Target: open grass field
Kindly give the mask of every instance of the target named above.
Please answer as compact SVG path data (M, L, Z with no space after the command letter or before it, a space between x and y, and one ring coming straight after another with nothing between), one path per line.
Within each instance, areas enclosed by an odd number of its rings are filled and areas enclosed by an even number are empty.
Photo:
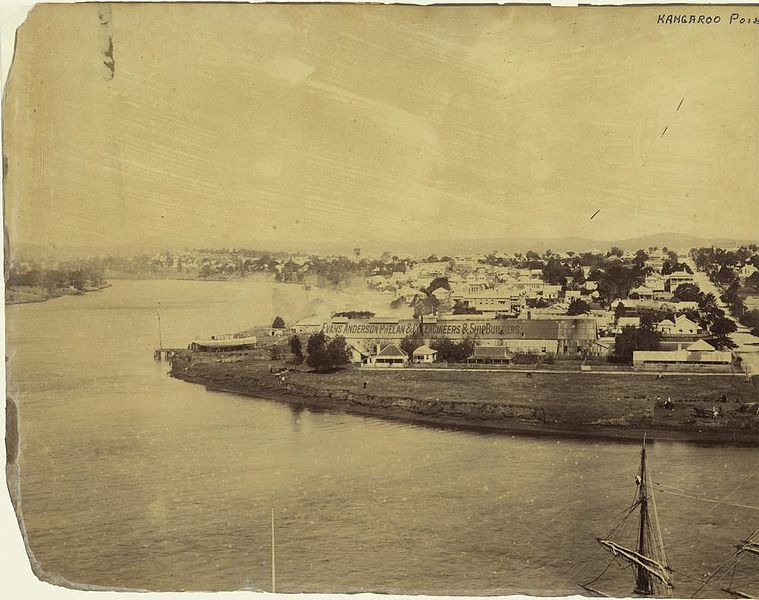
M214 359L194 358L183 378L214 387L239 390L252 395L268 395L263 391L301 394L311 397L361 397L374 401L399 399L438 403L470 417L480 407L483 415L492 414L495 406L510 408L515 418L558 426L712 430L721 429L759 431L759 416L739 411L740 406L759 401L759 390L742 376L709 375L667 375L658 379L657 374L532 372L466 370L394 369L383 370L352 368L325 374L311 372L304 366L286 373L283 380L269 373L269 367L286 367L285 363L245 360L237 362L220 362ZM696 410L709 410L717 407L719 416L696 414ZM669 397L674 409L666 411L661 404Z

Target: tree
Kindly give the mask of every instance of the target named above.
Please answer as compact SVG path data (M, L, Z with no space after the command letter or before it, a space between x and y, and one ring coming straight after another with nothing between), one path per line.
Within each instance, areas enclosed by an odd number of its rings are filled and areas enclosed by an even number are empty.
M284 329L285 327L285 322L281 316L276 316L273 322L271 327L274 329Z
M349 362L349 356L345 338L341 336L334 338L328 342L326 337L323 331L310 336L307 343L307 348L308 356L305 362L317 372L324 372L337 369L345 365Z
M722 265L718 272L716 274L716 278L718 283L723 285L728 286L738 279L738 275L730 267L726 265Z
M544 282L555 285L565 285L567 277L572 277L572 271L557 259L551 257L543 268L542 274Z
M412 304L414 311L414 315L415 317L433 314L439 309L439 302L435 296L431 295L425 298L416 297Z
M636 252L634 259L634 262L638 265L642 267L645 262L650 258L648 254L645 250L641 249Z
M648 327L624 327L615 339L614 351L612 355L612 361L630 364L633 358L633 352L637 350L659 350L661 338L661 334Z
M624 255L623 250L618 247L612 247L608 253L608 256L616 256L621 258Z
M327 353L327 341L326 336L323 332L319 332L310 336L307 342L307 355L306 363L312 368L317 371L326 371L329 367L329 359Z
M430 347L438 352L437 359L441 361L450 362L464 362L474 353L474 345L473 341L466 339L456 343L448 338L441 338L432 342Z
M726 317L718 317L709 328L709 336L706 341L718 349L731 348L735 348L736 344L728 335L738 330L734 321Z
M573 299L570 304L568 308L567 314L571 316L586 314L590 311L590 307L588 303L583 300L579 299Z
M451 288L448 278L444 276L439 276L434 278L428 287L423 290L428 296L435 290L442 287L450 292Z
M410 335L406 335L400 343L400 348L410 356L417 348L423 345L424 341L421 337L418 331L414 334Z
M297 335L294 335L290 338L289 343L290 349L293 355L293 362L296 364L301 364L304 359L301 341Z
M624 315L627 309L626 308L622 302L619 302L616 307L615 310L615 320L617 320L622 316Z
M673 292L673 300L687 302L697 302L701 296L701 292L697 284L686 283L684 284L680 284Z
M375 317L375 313L370 311L360 311L352 310L350 311L342 311L334 313L333 317L345 317L351 319L363 319Z
M754 309L754 310L745 312L740 321L751 330L752 335L759 337L759 309Z
M337 369L343 367L348 364L350 359L347 344L345 338L341 336L337 336L330 341L327 346L327 355L331 369Z
M620 264L610 264L602 274L598 281L598 291L601 296L606 302L609 307L615 299L624 298L628 296L630 289L642 283L644 277L642 273L635 269L626 268Z

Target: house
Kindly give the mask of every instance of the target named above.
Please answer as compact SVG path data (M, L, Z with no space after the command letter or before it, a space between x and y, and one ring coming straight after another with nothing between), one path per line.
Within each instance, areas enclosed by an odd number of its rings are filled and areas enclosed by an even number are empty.
M573 300L578 300L581 298L581 294L580 290L567 290L565 293L565 300L566 302L570 302Z
M640 327L640 317L637 315L630 315L626 316L622 315L617 320L617 326L620 330L625 327Z
M704 340L699 340L682 349L671 351L633 351L633 366L637 369L653 368L660 369L672 368L678 370L684 369L689 370L705 369L712 370L728 370L732 362L732 353L728 351L718 351Z
M654 328L661 333L671 335L696 335L699 331L699 326L691 320L685 315L680 315L675 318L675 320L665 319L655 325Z
M693 275L685 271L676 271L667 276L666 277L666 285L669 291L673 292L677 289L679 285L686 284L694 284L694 279Z
M349 358L350 363L355 364L365 364L369 360L370 354L367 352L358 348L354 345L350 345L348 348Z
M654 329L659 332L665 334L671 334L675 329L675 322L669 319L665 319L654 325Z
M674 331L673 329L672 333L693 335L698 333L699 329L699 326L683 314L676 317Z
M466 295L463 300L468 306L483 312L511 312L513 308L521 306L521 302L518 294L514 291L504 286L500 286L495 289L490 289L473 292Z
M515 358L515 354L504 347L475 346L473 355L467 359L467 363L480 364L508 364Z
M548 299L557 299L561 290L561 285L551 285L547 284L542 287L542 294L543 298Z
M746 280L754 273L758 270L753 264L747 263L742 266L739 270L739 276L741 283L745 284Z
M435 360L438 352L427 345L423 345L415 349L412 354L412 362L419 364L426 364L433 363Z
M635 299L651 300L654 296L654 292L652 289L645 286L640 286L630 290L629 295L630 298Z
M371 357L367 365L390 367L405 367L408 363L408 354L397 345L395 344L389 344L383 348L375 355Z
M319 317L312 316L295 323L291 328L292 333L296 335L317 333L323 329L323 322Z
M665 292L665 278L658 274L652 274L647 276L643 285L654 293L659 292Z

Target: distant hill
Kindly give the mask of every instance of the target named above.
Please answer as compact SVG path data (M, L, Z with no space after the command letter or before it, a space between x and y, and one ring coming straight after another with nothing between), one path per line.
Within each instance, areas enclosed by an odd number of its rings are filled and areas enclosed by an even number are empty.
M663 233L621 240L595 240L578 237L565 237L548 239L542 238L503 238L459 241L455 240L425 242L417 246L417 253L430 254L424 249L428 249L437 254L449 254L476 253L496 251L511 253L531 250L541 253L549 249L555 252L563 252L570 251L579 252L595 250L606 251L614 246L626 251L632 251L652 247L676 249L689 249L695 247L712 246L729 247L752 243L752 240L723 238L719 239L703 238L677 233Z
M460 255L496 252L514 253L531 250L542 253L549 249L556 252L606 251L614 246L629 251L655 246L679 250L705 246L732 247L758 242L754 240L728 238L702 238L679 233L662 233L621 240L596 240L580 237L540 238L504 238L427 240L409 241L399 243L358 240L351 242L279 242L250 240L216 245L206 244L202 247L220 247L254 249L273 252L298 252L322 254L340 254L351 256L355 247L360 247L362 255L375 255L387 251L393 254L408 254L418 256L439 255ZM177 252L189 249L188 245L162 246L157 244L133 245L122 245L115 247L73 247L63 248L42 244L20 243L11 247L11 254L16 257L37 259L52 256L64 260L96 255L109 255L126 256L145 253L157 253L167 250Z
M718 239L704 238L677 233L663 233L621 240L596 240L578 237L542 238L493 238L458 240L420 240L394 245L389 243L383 244L371 241L357 242L353 244L319 244L319 248L290 248L294 251L298 250L351 255L354 246L360 246L364 255L380 253L386 251L396 254L408 254L422 256L434 254L439 256L497 252L526 252L530 250L542 253L549 249L555 252L563 252L570 251L579 252L595 250L606 251L615 246L627 251L634 251L655 246L659 248L665 247L676 250L713 245L723 247L731 247L752 243L756 240L722 238Z

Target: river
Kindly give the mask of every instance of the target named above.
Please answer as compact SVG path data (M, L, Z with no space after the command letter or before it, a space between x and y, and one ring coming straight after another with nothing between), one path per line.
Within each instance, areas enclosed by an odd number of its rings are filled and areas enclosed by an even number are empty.
M640 447L623 443L481 434L437 429L341 413L304 410L286 404L216 392L168 378L166 364L153 362L152 351L157 342L156 307L160 300L164 345L186 345L193 337L269 323L274 312L301 313L326 300L305 299L303 288L264 282L116 281L112 287L89 295L7 307L8 394L19 403L21 502L30 549L46 571L76 584L155 590L270 590L270 507L276 515L277 591L346 592L364 591L476 595L524 592L559 595L578 592L577 583L591 580L607 566L610 557L593 539L612 529L633 499ZM758 449L657 443L648 448L652 479L671 487L656 496L663 533L679 597L687 597L698 586L693 580L719 565L758 524L759 470ZM595 586L621 595L632 592L631 570L612 566ZM757 589L758 569L747 560L736 576L736 584ZM330 299L337 305L353 300L368 308L387 299L346 294ZM720 504L686 496L724 500Z

